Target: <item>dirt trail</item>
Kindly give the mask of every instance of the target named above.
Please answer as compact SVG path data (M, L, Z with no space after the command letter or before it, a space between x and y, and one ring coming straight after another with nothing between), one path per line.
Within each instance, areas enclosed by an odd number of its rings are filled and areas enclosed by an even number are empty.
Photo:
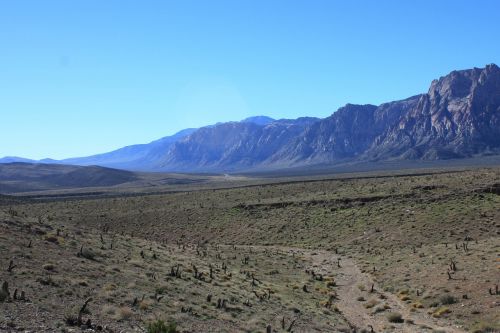
M467 333L460 328L453 326L444 319L433 318L427 313L427 309L416 309L411 312L411 306L398 298L397 295L384 291L377 285L369 274L363 273L352 259L326 251L311 250L278 246L248 246L255 249L273 249L301 256L309 263L316 274L333 275L336 283L337 300L335 304L343 316L350 325L353 332L369 332L380 333L384 332L405 333L445 332L450 333ZM388 312L396 312L401 314L404 321L403 323L390 323L387 319ZM390 308L385 311L374 313L374 308L387 304ZM366 308L364 304L373 299L378 300L378 304L371 308ZM364 297L367 301L357 301L360 296ZM363 286L365 290L361 290L359 286ZM374 291L370 291L372 284Z
M369 274L362 273L353 260L324 251L296 250L301 252L304 257L310 260L316 273L330 274L334 273L337 286L338 299L335 303L347 321L356 329L364 329L369 333L372 326L374 332L415 332L438 331L450 333L463 333L464 331L458 328L450 326L430 316L423 308L412 312L409 305L402 301L394 294L382 291L373 280ZM404 323L389 323L386 316L388 312L397 312L403 315ZM381 302L368 310L365 306L366 302L357 300L362 295L367 301L374 299ZM384 304L390 305L390 309L380 313L374 314L374 308ZM337 258L340 258L340 269L337 264ZM373 283L374 293L369 292ZM365 287L367 291L362 291L359 286Z

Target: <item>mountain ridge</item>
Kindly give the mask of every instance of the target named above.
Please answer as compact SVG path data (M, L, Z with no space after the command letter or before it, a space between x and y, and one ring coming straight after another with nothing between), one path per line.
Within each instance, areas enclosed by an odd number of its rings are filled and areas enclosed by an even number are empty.
M111 152L87 157L61 160L53 163L84 165L97 165L128 170L197 172L202 171L235 171L256 168L278 168L319 164L334 164L344 160L363 161L376 161L396 159L422 159L426 160L470 157L496 154L500 154L500 68L493 63L484 67L453 71L432 81L427 93L420 94L401 100L375 105L347 104L326 118L303 117L295 119L275 119L265 116L250 117L241 121L220 123L195 129L187 129L147 144L127 146ZM4 161L33 161L15 157L0 159L0 164Z

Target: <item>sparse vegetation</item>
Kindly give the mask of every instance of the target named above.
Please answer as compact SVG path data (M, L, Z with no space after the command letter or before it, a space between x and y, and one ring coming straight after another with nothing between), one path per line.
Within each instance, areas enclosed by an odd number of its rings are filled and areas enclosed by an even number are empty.
M171 321L167 323L161 320L157 320L148 324L147 331L147 333L176 333L177 331L177 326L175 322Z
M387 320L392 323L401 323L405 321L400 313L392 312L388 314L387 315Z
M445 306L443 306L438 308L432 312L432 316L436 318L439 318L451 312L449 308Z
M473 324L472 331L474 333L496 333L500 331L500 322L499 324L498 321L495 323L480 322L474 325Z
M453 304L457 302L457 299L451 295L445 295L440 298L440 303L444 305L449 305Z
M162 331L168 322L161 324L156 318L171 318L177 322L178 331L200 332L205 324L221 332L286 330L292 325L292 331L335 331L355 325L366 329L375 322L389 331L404 327L418 330L422 322L433 330L435 324L460 326L470 331L483 332L494 329L496 308L489 306L496 301L498 280L497 265L500 195L481 191L500 178L499 169L483 169L471 171L398 177L360 178L262 185L257 183L250 187L157 194L69 200L52 199L38 202L17 202L0 208L0 236L0 282L5 281L8 290L0 290L1 313L0 328L12 323L28 328L31 311L41 312L40 324L55 331L66 325L106 326L116 331L137 327ZM78 318L83 300L93 298ZM357 318L369 318L370 322L356 322Z

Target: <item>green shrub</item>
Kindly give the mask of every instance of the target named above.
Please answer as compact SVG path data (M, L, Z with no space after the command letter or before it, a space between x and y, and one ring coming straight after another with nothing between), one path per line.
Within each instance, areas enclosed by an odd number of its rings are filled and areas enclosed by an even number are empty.
M441 304L437 301L434 301L430 303L429 306L431 308L435 308L439 306Z
M0 291L0 302L3 302L7 300L9 296L5 291L1 290Z
M446 305L453 304L457 302L456 298L450 295L445 295L440 298L440 300L441 304Z
M175 322L173 321L166 323L162 320L157 320L157 321L149 323L147 327L147 333L176 333L177 331L177 326Z
M96 253L91 249L82 249L81 253L80 251L80 256L86 259L91 260L95 260L96 256Z
M404 322L404 321L401 314L396 312L392 312L387 315L387 320L392 323L400 323Z

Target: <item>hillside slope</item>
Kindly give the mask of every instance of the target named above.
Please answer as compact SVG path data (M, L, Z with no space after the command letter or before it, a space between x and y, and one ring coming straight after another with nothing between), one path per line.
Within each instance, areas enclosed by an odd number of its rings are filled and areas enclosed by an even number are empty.
M136 180L137 176L132 172L95 166L73 166L54 164L8 163L10 164L0 164L0 193L6 193L23 192L50 189L56 189L80 187L112 186Z

